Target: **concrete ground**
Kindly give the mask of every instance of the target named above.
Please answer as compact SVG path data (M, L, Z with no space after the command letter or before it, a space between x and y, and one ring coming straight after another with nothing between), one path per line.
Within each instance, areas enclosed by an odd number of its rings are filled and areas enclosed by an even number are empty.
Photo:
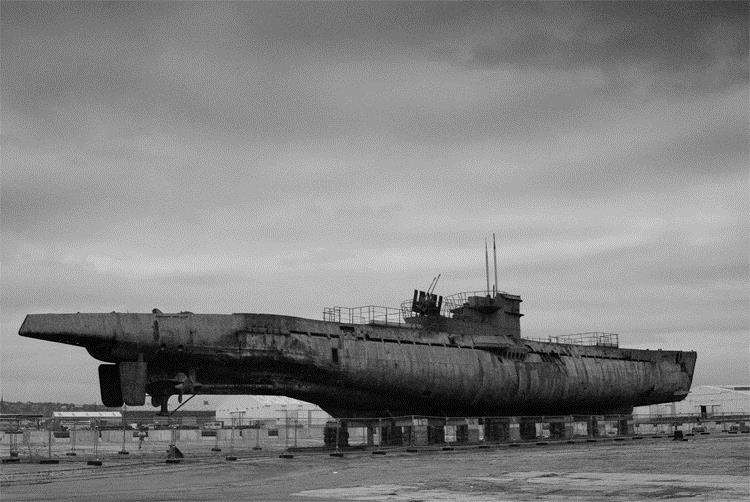
M340 501L344 500L381 501L615 500L667 499L674 500L750 500L750 438L746 435L713 435L692 437L688 442L649 438L639 440L536 444L484 449L424 450L409 453L403 448L388 450L386 455L372 455L369 451L347 452L343 458L330 457L327 453L297 452L292 459L278 459L278 452L236 451L239 461L227 462L221 453L191 453L179 464L165 464L163 454L133 452L131 458L106 456L102 467L87 467L83 458L62 458L60 465L4 464L0 478L1 500L247 500Z

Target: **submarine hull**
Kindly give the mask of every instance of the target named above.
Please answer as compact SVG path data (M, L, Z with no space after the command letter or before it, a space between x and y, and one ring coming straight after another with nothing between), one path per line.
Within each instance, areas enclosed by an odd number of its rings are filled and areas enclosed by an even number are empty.
M445 326L432 329L406 324L351 324L266 314L136 314L112 313L104 314L28 314L18 334L22 336L82 346L103 363L100 369L103 401L108 405L141 405L148 393L154 405L164 405L172 394L236 394L283 395L314 403L336 417L381 417L411 415L444 416L492 416L628 413L633 407L682 400L690 389L696 357L696 352L639 350L613 347L539 342L500 335L472 334L471 330L451 330Z

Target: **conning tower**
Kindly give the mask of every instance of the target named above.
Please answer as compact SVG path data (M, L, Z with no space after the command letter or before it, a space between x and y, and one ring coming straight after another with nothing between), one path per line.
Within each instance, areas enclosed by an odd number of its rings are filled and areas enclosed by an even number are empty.
M497 334L508 336L515 339L520 339L521 335L520 328L520 319L523 315L520 311L521 296L498 292L493 295L486 292L464 292L445 297L446 308L451 314L452 320L491 326L497 329Z
M454 331L463 333L470 332L480 332L486 335L505 336L515 339L521 339L520 319L523 315L520 310L521 297L503 292L491 293L484 291L461 292L444 297L429 292L414 290L412 302L402 302L402 315L406 322L417 324L426 329Z
M485 239L485 258L486 286L484 291L463 292L444 297L433 294L439 275L435 278L426 291L415 290L411 304L407 302L402 303L403 316L405 320L420 323L424 328L440 329L453 328L465 333L466 325L473 325L481 332L488 335L505 336L514 339L521 339L520 319L523 315L520 311L521 296L500 292L497 287L497 256L495 234L492 240L494 270L494 283L490 290L489 259L487 243Z

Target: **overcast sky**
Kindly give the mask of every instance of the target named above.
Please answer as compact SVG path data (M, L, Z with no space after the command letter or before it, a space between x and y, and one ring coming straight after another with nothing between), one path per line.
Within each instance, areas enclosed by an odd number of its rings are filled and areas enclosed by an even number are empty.
M750 319L748 3L328 3L199 3L46 4L2 2L2 335L2 392L5 400L99 401L96 362L83 349L19 338L16 333L26 313L126 311L267 312L320 318L324 305L396 305L441 272L440 294L484 287L483 238L497 233L500 289L522 295L522 331L529 338L601 329L620 333L623 347L697 350L696 384L748 383Z

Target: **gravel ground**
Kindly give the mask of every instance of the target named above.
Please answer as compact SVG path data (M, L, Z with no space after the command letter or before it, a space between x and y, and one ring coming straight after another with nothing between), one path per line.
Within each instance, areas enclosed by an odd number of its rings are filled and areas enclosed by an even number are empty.
M371 500L384 501L615 500L667 499L672 500L750 500L750 438L745 435L699 436L685 442L648 438L640 440L565 443L484 449L424 450L414 453L400 449L388 450L387 455L372 455L369 451L347 452L343 458L330 457L327 453L297 452L292 459L278 459L278 452L236 451L239 461L227 462L222 453L190 452L180 464L165 464L163 455L152 452L143 455L133 452L131 457L106 456L102 467L88 467L82 458L62 458L60 465L43 465L27 463L3 465L0 486L3 500L275 500L312 501Z

